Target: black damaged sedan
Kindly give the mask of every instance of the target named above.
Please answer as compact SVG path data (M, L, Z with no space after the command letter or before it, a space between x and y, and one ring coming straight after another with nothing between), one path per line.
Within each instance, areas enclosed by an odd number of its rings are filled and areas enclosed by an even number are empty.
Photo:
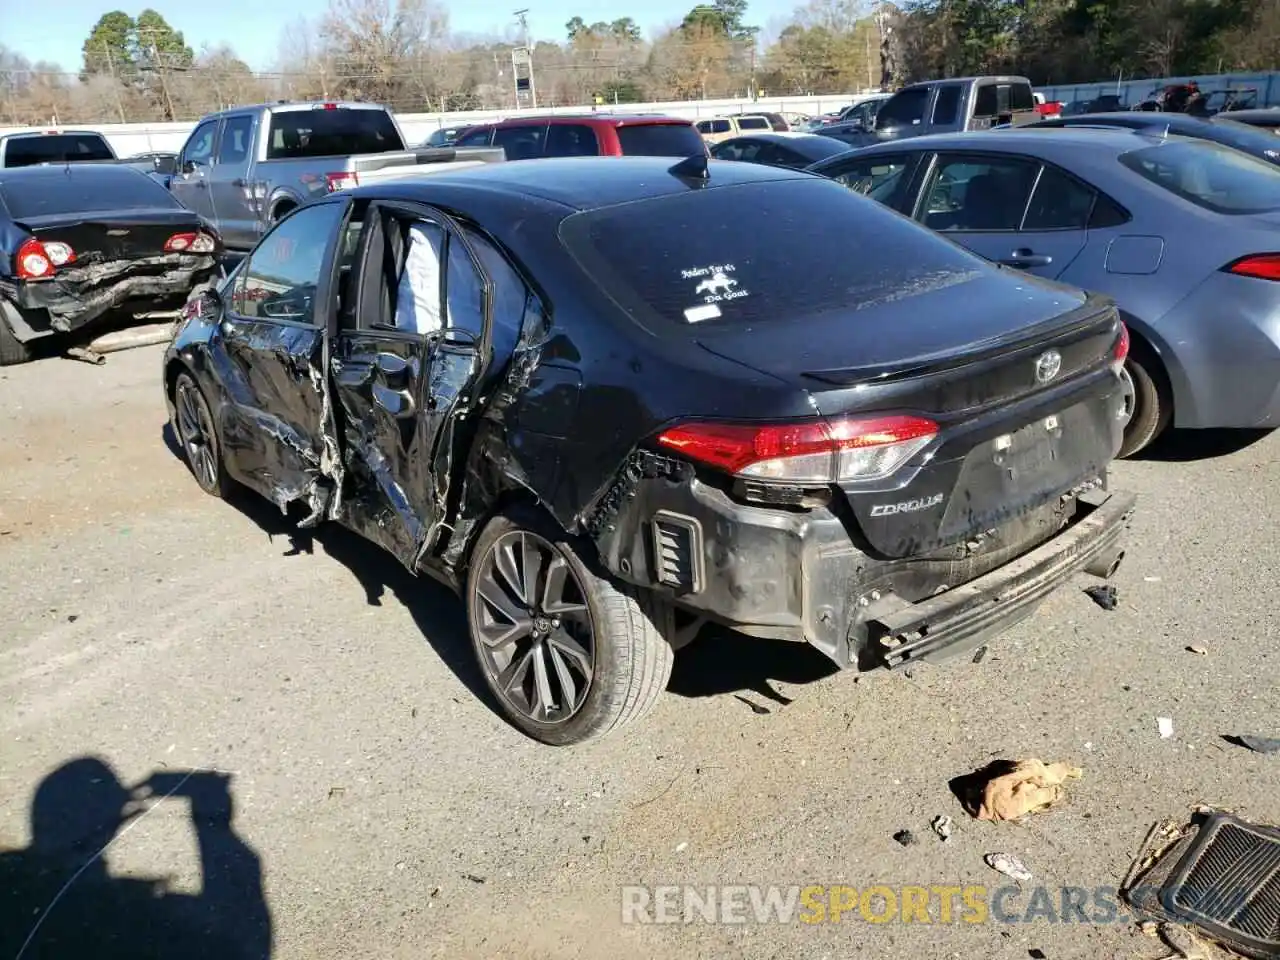
M78 331L118 310L140 314L180 309L194 288L211 281L218 269L219 239L198 215L182 207L166 189L149 176L126 165L87 162L0 170L0 366L30 360L32 344L41 339Z
M475 653L498 704L516 726L546 743L567 744L598 736L642 716L664 691L675 651L711 620L750 635L811 643L843 668L895 667L967 650L1028 613L1078 571L1109 577L1119 563L1134 498L1107 489L1107 467L1121 444L1121 371L1129 339L1111 302L995 266L826 178L756 165L652 158L573 159L500 164L355 189L307 205L280 222L220 287L194 300L164 360L164 387L174 429L202 488L220 496L243 484L281 506L302 506L306 525L335 520L393 552L410 570L439 578L463 594Z

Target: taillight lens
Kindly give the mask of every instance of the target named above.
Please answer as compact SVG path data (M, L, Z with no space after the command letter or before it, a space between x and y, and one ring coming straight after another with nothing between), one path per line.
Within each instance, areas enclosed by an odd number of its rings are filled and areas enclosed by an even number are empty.
M1266 253L1247 256L1233 262L1225 268L1228 272L1241 276L1274 281L1280 281L1280 253Z
M20 245L14 259L16 276L20 279L29 280L44 279L53 276L55 264L44 244L34 238L29 238Z
M331 172L325 174L325 179L328 192L332 193L345 189L355 188L359 185L358 175L353 172Z
M868 480L888 477L933 440L939 429L933 421L913 416L885 416L862 419L813 420L789 424L748 425L693 423L672 427L658 437L659 444L704 464L743 478L801 484L824 484L842 481Z
M1117 374L1122 370L1130 350L1130 336L1126 325L1121 321L1119 335L1114 347L1112 366Z
M163 248L166 253L212 253L216 247L215 239L204 232L189 232L175 234L169 237Z

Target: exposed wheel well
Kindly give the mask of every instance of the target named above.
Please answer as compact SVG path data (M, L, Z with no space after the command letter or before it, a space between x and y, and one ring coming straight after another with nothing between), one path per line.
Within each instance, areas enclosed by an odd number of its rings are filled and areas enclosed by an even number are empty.
M277 222L299 205L291 199L281 199L273 206L270 218L273 223Z
M185 372L190 372L188 366L182 361L178 359L172 359L166 366L164 375L165 395L172 401L176 385L176 380L179 374Z
M475 545L481 533L496 515L515 511L536 513L555 529L564 530L563 526L539 499L528 489L517 486L510 486L501 493L484 511L477 515L476 520L464 534L465 542L457 551L454 571L460 583L465 583ZM584 556L580 555L583 562L590 566L597 564L598 559L589 540L566 532L567 537L582 545L590 545L592 549ZM452 544L446 553L453 553L455 549Z

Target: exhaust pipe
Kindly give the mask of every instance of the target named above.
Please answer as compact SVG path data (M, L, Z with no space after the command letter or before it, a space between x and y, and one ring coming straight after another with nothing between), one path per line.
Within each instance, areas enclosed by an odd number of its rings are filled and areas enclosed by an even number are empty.
M1084 572L1095 577L1106 579L1113 577L1119 568L1125 556L1125 551L1118 547L1113 547L1097 556L1084 567Z

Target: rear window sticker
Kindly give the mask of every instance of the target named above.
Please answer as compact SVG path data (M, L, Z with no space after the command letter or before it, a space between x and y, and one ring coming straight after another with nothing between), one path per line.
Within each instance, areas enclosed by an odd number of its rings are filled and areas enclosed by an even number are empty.
M740 283L733 275L737 270L733 263L683 269L681 273L681 279L696 281L693 292L694 296L701 298L704 304L712 304L728 300L740 299L749 295L749 291L741 288Z

